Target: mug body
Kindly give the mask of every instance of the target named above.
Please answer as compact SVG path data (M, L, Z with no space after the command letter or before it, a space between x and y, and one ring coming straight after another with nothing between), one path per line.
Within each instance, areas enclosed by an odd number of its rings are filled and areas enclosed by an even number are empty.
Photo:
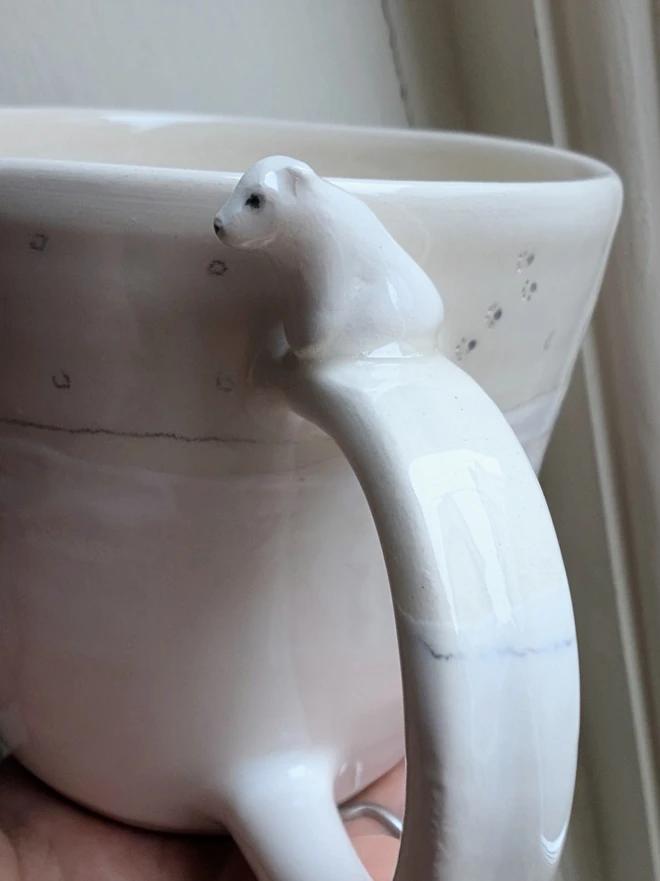
M620 188L614 174L594 161L540 147L458 135L368 131L139 114L5 110L0 117L0 267L3 306L0 339L0 732L22 763L63 793L109 815L147 826L174 829L218 829L243 769L279 762L287 779L317 773L341 802L389 769L404 753L399 664L387 580L375 528L357 480L333 441L288 409L280 395L253 382L253 365L278 312L284 278L263 256L224 249L213 235L212 218L246 166L267 153L293 154L363 199L433 279L446 305L439 348L475 378L503 411L538 469L596 298L620 206Z

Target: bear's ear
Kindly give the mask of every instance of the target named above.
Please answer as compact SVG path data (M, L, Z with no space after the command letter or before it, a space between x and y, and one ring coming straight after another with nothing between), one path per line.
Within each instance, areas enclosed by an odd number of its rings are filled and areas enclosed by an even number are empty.
M315 175L310 166L302 165L293 165L287 168L287 173L289 176L292 183L294 194L298 195L301 190L308 186L312 181Z

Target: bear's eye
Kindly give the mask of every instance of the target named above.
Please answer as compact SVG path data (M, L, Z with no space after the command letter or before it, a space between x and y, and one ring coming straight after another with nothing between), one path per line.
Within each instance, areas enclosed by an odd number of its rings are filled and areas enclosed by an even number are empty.
M249 195L245 202L245 206L250 208L253 210L258 210L261 208L263 200L261 196L257 193L253 193Z

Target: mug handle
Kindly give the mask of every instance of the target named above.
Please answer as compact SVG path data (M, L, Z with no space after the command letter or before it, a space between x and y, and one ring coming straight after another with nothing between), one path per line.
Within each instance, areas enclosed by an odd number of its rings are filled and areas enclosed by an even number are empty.
M469 376L438 353L412 358L312 361L289 358L282 362L281 385L293 409L332 436L349 460L370 505L387 566L397 630L403 684L407 770L407 795L403 835L395 881L546 881L555 875L568 825L575 779L579 718L579 675L572 604L556 536L538 481L518 441L498 408Z

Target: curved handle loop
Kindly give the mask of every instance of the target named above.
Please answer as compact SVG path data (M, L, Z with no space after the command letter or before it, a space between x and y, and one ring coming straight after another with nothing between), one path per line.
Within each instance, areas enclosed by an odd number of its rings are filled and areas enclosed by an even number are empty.
M568 823L574 787L579 719L578 663L570 594L554 529L534 473L504 417L474 381L440 355L396 360L378 359L325 362L285 360L280 380L292 407L332 436L350 461L368 499L382 545L390 581L401 659L406 723L407 803L397 881L549 881L556 871Z

